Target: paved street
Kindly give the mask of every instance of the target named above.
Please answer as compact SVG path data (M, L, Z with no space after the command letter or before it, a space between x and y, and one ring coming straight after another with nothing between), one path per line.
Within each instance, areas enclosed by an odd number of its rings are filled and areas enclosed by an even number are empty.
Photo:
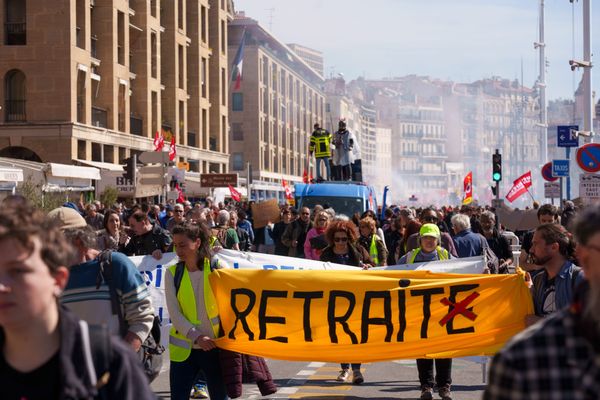
M310 363L267 360L275 382L281 388L277 394L265 397L261 396L257 386L253 384L245 384L242 399L345 399L349 400L366 398L377 399L418 399L420 394L415 360L402 360L387 362L364 364L362 369L366 382L358 387L349 383L338 383L335 379L339 371L339 364L314 362ZM471 400L480 399L484 387L481 364L462 359L455 359L453 365L453 398L459 400ZM168 372L164 372L152 385L156 393L164 399L169 399L169 393Z

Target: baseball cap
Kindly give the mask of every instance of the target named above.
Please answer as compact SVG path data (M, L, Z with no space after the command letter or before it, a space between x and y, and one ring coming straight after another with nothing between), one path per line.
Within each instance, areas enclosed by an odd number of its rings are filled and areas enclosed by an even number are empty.
M71 208L67 207L61 207L54 209L48 213L48 218L53 221L57 223L59 229L64 230L78 228L83 228L87 226L87 224L85 220L78 212Z
M422 237L428 236L433 237L440 238L441 234L440 233L439 227L437 225L428 223L429 224L423 224L420 229L419 234Z
M174 209L173 205L169 204L167 204L165 208L166 211L173 211Z

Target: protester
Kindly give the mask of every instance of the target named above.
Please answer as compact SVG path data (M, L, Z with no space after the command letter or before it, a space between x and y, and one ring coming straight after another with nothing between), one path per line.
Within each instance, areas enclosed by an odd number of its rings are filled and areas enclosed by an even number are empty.
M300 217L288 225L282 237L282 241L289 249L288 255L291 257L305 258L304 249L304 245L308 231L312 228L312 224L310 220L310 209L307 207L302 207L300 211Z
M539 270L539 267L533 263L529 254L535 229L534 229L527 232L524 236L521 247L521 251L519 257L519 267L533 274L533 271ZM537 211L538 226L540 225L552 223L558 223L559 219L558 210L553 204L543 204Z
M440 219L437 211L432 208L426 208L419 214L419 220L421 224L436 224L440 230L441 238L441 246L449 252L452 256L457 257L456 247L455 246L454 241L449 233L442 230L443 220ZM410 251L419 247L419 236L417 231L408 237L406 245L406 251Z
M214 241L216 238L216 243L225 249L240 250L239 242L239 238L237 234L235 229L230 226L231 215L229 211L225 210L220 210L217 217L216 222L216 226L211 229L211 234Z
M103 229L104 217L101 213L98 212L96 205L90 203L85 207L86 213L85 220L87 224L91 226L94 230L99 230Z
M376 234L377 230L377 226L375 220L370 217L365 217L359 221L359 229L360 235L358 241L360 245L369 251L370 258L371 258L376 266L386 266L388 253L383 240Z
M275 223L271 233L271 236L274 242L274 254L276 255L287 256L289 252L289 248L283 243L282 238L285 231L287 227L293 220L292 211L298 212L294 209L284 208L281 213L281 217L279 222Z
M160 260L164 252L170 251L172 247L172 239L170 233L158 226L153 226L150 222L148 215L142 211L137 211L129 217L129 224L133 232L133 236L129 242L122 249L123 253L129 256L138 255L152 255L155 259Z
M388 254L387 265L394 265L398 262L395 256L398 250L398 246L399 246L402 240L402 229L401 222L400 218L393 218L390 223L388 229L384 232L385 238L386 246L388 250Z
M238 246L240 251L250 251L252 246L252 242L248 233L246 230L241 228L238 223L238 213L234 211L230 211L230 227L235 230L239 240Z
M334 221L329 224L325 234L328 245L321 254L321 261L353 266L365 269L375 266L368 253L363 247L358 244L358 234L356 226L350 221ZM361 363L352 363L352 383L358 385L364 383L364 378L360 370ZM346 381L350 376L350 364L346 363L342 363L340 373L337 378L337 381Z
M496 219L494 214L490 211L484 211L479 218L481 229L481 233L486 239L489 246L499 260L499 273L504 273L508 272L508 266L513 264L513 256L510 244L506 237L499 233L495 226L496 224Z
M325 232L330 220L330 215L325 211L320 211L315 218L314 227L308 231L304 245L304 252L306 259L319 260L321 252L327 245L325 237Z
M176 204L176 205L172 207L172 213L173 215L167 222L165 227L172 235L173 229L177 224L181 224L185 221L184 210L184 206L181 204Z
M440 397L444 400L451 400L451 391L450 391L452 380L451 375L452 359L444 358L446 359L417 359L417 364L419 379L421 386L421 400L430 400L433 398L434 376L434 363L436 372L435 379ZM419 248L410 251L399 260L399 264L410 264L422 262L441 261L450 259L452 257L447 250L441 247L441 234L437 225L432 223L426 223L421 226L419 233Z
M596 399L600 390L600 206L594 205L583 212L574 222L573 229L577 243L577 257L588 281L577 287L573 302L569 308L564 308L549 316L513 338L494 358L491 365L488 385L483 396L483 400L518 400L541 399L582 400Z
M255 236L252 224L251 223L248 219L247 213L242 209L241 208L237 210L237 215L238 219L237 226L242 229L246 231L248 235L250 243L254 243L255 239Z
M533 278L532 295L535 315L528 315L526 321L530 326L544 317L565 307L572 301L575 287L583 278L579 268L571 261L574 254L574 243L565 228L558 224L545 224L538 227L534 233L530 252L533 263L543 270Z
M54 224L45 217L42 212L25 205L17 207L4 207L0 212L0 250L3 256L0 262L0 303L3 307L0 316L0 386L3 399L87 399L98 398L131 400L157 398L152 392L138 360L131 350L117 338L109 335L101 328L94 328L81 321L57 301L69 278L68 266L74 261L73 249ZM97 370L91 354L105 356L107 370ZM98 343L106 343L106 347L99 348Z
M121 229L121 220L119 214L113 210L107 210L104 216L104 223L103 225L104 229L98 234L97 245L97 249L101 251L106 250L110 250L117 251L120 246L125 246L130 239L128 235Z
M485 243L486 242L485 238L478 234L471 231L471 222L469 216L461 213L462 214L456 214L451 218L452 227L455 233L454 242L457 252L458 258L463 258L483 255Z
M173 324L170 331L169 350L171 360L170 373L170 391L172 400L188 400L193 385L195 384L199 373L204 374L211 400L227 399L226 390L222 376L218 349L213 341L219 335L219 318L217 304L208 277L211 273L210 250L210 233L204 225L187 223L175 227L173 232L175 248L180 261L177 265L169 267L165 276L165 293L168 311Z

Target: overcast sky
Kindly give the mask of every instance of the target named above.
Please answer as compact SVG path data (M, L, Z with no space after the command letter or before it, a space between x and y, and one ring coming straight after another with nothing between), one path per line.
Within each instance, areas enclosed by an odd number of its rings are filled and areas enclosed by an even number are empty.
M532 45L538 38L539 0L371 0L367 2L362 0L234 0L236 9L257 20L283 42L302 44L324 52L326 77L342 72L348 80L361 76L377 78L417 74L463 82L468 82L493 75L520 80L522 59L525 86L532 86L538 75L538 56ZM575 45L573 49L572 5L568 0L546 0L546 54L549 65L547 72L547 99L572 97L574 76L576 86L581 77L581 72L571 73L568 62L570 58L582 59L582 8L581 1L574 5ZM591 23L598 33L600 18L600 7L594 7ZM600 93L600 76L593 76L593 89ZM600 38L591 44L593 52L599 54Z

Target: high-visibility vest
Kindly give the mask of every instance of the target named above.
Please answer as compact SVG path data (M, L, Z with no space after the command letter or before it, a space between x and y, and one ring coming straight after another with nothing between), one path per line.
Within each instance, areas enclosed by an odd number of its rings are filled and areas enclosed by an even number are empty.
M197 318L196 300L187 267L184 267L184 271L179 289L177 293L177 299L181 310L186 319L194 325L199 326L201 322ZM209 259L205 257L203 272L203 279L204 301L207 314L215 337L219 335L220 321L217 304L211 287L208 279L211 272ZM170 360L177 362L185 361L191 353L193 342L172 326L170 330L169 345ZM173 277L175 276L176 264L168 268Z
M377 267L379 264L378 251L377 249L375 237L377 235L373 234L372 236L369 253L371 258Z
M323 129L315 130L311 136L309 150L314 153L316 158L327 157L331 157L331 147L332 135L327 131Z
M437 245L436 250L438 255L438 259L441 261L448 260L449 258L449 254L447 250ZM408 254L407 259L408 264L413 264L418 254L422 251L421 248L418 248L413 250Z

